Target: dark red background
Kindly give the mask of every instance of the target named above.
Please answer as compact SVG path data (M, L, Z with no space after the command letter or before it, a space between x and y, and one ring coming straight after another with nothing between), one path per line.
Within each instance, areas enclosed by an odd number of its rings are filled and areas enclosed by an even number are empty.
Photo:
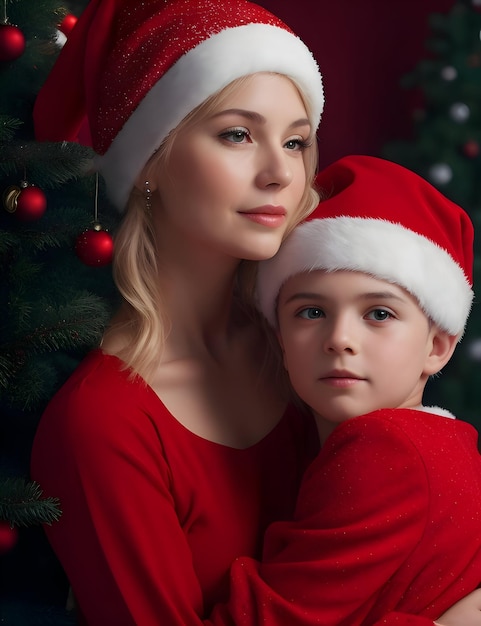
M383 145L390 140L410 137L412 129L411 116L414 95L400 88L400 78L412 70L422 58L429 54L424 45L429 34L428 14L449 12L455 0L255 0L283 19L310 47L319 63L324 79L326 102L325 111L319 132L321 165L325 165L342 156L351 153L379 155Z

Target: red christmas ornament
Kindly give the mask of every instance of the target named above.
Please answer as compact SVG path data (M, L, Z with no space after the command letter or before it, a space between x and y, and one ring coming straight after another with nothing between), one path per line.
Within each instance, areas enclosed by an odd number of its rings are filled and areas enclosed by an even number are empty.
M32 221L40 219L44 213L47 207L47 202L45 194L40 188L31 185L21 190L17 200L17 206L16 215L19 220L24 221Z
M11 528L9 524L5 522L0 522L0 554L4 554L14 547L17 541L18 537L18 532L16 528Z
M75 15L71 14L67 14L62 21L59 26L59 30L66 36L68 36L75 25L77 23L78 19Z
M4 193L4 206L7 211L15 215L21 221L34 221L40 219L44 213L47 207L47 201L44 192L39 188L22 181L20 188L14 185L8 188Z
M103 230L101 226L98 222L94 222L93 229L89 229L83 232L76 240L75 249L77 255L82 262L88 266L98 267L107 265L111 262L113 254L113 240L111 236L107 231Z
M25 49L25 38L21 30L17 27L10 24L4 23L0 25L0 61L5 62L14 60L21 56Z
M478 142L474 140L469 140L464 144L462 148L463 154L469 158L473 159L479 156L480 152L480 146Z

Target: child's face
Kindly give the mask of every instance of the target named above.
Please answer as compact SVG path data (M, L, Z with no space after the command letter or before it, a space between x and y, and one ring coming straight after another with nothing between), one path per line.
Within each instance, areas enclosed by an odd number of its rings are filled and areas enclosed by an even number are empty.
M421 404L424 386L428 376L433 373L430 357L433 351L433 339L438 331L428 320L413 297L400 287L359 272L341 271L334 272L315 271L291 277L281 289L278 307L279 337L284 354L284 362L294 389L326 426L326 435L339 422L380 408L413 407Z

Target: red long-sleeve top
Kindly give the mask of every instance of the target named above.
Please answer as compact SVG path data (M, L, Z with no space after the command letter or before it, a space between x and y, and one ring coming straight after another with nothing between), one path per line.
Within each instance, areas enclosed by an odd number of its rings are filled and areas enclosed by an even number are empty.
M59 497L63 513L59 521L46 528L47 535L70 580L84 622L90 625L144 626L201 624L200 617L209 613L214 601L227 599L229 566L236 557L243 554L260 557L263 532L271 520L291 518L302 473L315 454L315 424L290 408L270 434L249 449L236 449L210 442L190 432L169 413L152 389L139 380L131 380L118 359L97 350L88 356L49 404L37 431L32 454L32 477L40 483L45 494Z
M152 389L141 381L129 379L119 360L96 350L87 357L49 404L37 431L32 454L32 477L40 483L46 495L59 496L63 512L60 521L46 527L47 535L71 583L78 604L80 623L89 626L199 626L210 623L207 619L214 604L228 599L229 567L238 555L260 558L263 532L271 521L292 518L301 476L317 450L317 435L312 421L290 407L273 431L249 449L240 450L210 442L188 431L169 413ZM240 615L216 615L216 624L248 624L258 626L255 606L273 595L270 590L257 589L246 622L243 607ZM390 614L382 624L432 626L431 619ZM266 622L266 626L278 626L277 618Z

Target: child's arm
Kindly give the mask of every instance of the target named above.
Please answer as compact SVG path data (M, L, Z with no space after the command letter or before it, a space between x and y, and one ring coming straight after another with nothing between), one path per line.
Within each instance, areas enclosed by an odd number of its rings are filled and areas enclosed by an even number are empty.
M453 621L443 622L438 616L470 589L475 588L476 563L455 553L447 554L445 548L447 539L452 538L453 524L450 520L436 536L441 542L437 547L430 542L429 532L433 527L432 510L442 519L443 513L436 510L438 489L432 492L421 455L401 428L379 428L375 422L356 420L352 427L337 429L344 434L325 446L306 474L302 487L295 521L270 525L265 538L265 555L262 564L247 558L236 559L231 571L231 598L226 609L235 624L265 624L311 626L320 624L342 626L361 624L431 626L436 618L442 626L466 625L452 613ZM454 465L444 452L439 461L440 481L448 483ZM439 456L440 441L427 439ZM460 541L470 554L476 547ZM432 551L436 558L426 557L426 550ZM465 501L458 490L457 499ZM472 537L472 528L466 531Z

